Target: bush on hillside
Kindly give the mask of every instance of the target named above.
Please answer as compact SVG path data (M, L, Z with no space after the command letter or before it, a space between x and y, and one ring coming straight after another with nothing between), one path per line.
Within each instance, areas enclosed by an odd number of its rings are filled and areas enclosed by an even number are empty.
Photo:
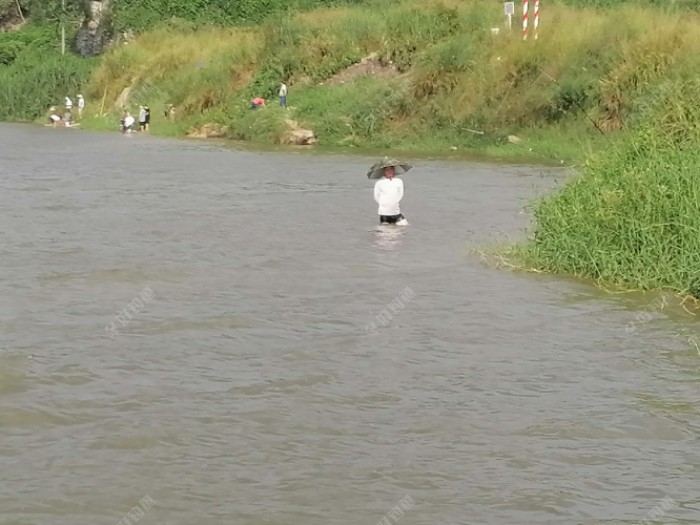
M131 29L135 31L147 30L173 18L188 20L203 25L230 26L260 22L275 12L323 7L361 3L361 0L238 0L234 1L228 0L120 0L113 5L113 14L115 29L120 30Z
M0 120L17 120L30 121L46 113L51 105L62 105L65 95L75 96L87 83L95 65L94 61L79 58L69 54L63 55L56 53L47 57L46 51L29 49L21 53L21 59L8 66L0 66Z

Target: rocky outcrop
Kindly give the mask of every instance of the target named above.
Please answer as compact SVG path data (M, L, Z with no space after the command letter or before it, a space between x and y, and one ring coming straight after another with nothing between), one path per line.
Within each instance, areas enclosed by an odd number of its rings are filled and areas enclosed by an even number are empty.
M316 137L313 131L305 129L296 129L294 130L290 130L285 136L284 142L287 144L298 145L313 145L318 142Z
M317 144L318 140L313 131L306 129L300 128L296 122L289 119L284 119L287 129L280 138L279 143L286 144L304 146ZM200 138L204 139L211 138L225 138L229 136L229 128L225 125L214 123L207 123L190 130L187 136L193 138Z
M19 2L13 1L5 6L5 5L0 6L0 32L12 31L20 28L24 24L25 20L23 12Z
M75 43L77 52L83 57L99 55L103 50L110 38L110 30L108 22L108 12L110 0L91 0L87 2L86 13L86 18L78 32Z
M115 102L114 107L117 111L127 107L131 92L131 87L125 87L122 91Z
M205 124L193 130L188 133L188 137L195 138L225 138L228 134L228 127L218 124L210 123L209 124Z
M299 145L312 145L317 144L318 140L313 131L311 130L300 128L297 122L289 119L285 119L285 123L287 126L287 131L283 134L281 142L284 144Z

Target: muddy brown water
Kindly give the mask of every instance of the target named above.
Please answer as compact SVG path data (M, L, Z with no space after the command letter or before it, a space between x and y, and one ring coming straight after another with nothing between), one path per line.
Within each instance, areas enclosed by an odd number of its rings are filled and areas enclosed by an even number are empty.
M656 296L609 294L577 280L499 270L485 266L469 248L505 238L520 239L530 217L524 207L565 175L559 170L524 166L411 159L417 167L405 177L407 228L379 229L366 171L370 157L251 151L217 143L0 124L1 271L0 275L0 523L8 525L148 524L367 525L646 523L656 513L660 523L700 523L699 352L686 340L698 334L693 318L674 306L660 307Z

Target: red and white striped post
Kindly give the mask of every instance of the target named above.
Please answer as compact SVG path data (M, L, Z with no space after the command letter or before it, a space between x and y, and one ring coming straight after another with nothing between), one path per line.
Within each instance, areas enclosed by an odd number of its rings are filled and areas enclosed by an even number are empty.
M523 40L527 40L528 32L528 27L529 5L529 0L523 0L523 7L522 24L523 36Z
M535 41L538 37L539 19L539 8L540 0L534 0L534 37Z

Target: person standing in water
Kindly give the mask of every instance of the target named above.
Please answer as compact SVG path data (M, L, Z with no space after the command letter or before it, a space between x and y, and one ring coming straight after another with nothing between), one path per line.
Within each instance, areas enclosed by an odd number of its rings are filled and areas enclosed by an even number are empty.
M402 179L395 177L395 164L384 165L384 176L375 182L374 191L374 199L379 206L378 211L380 220L380 224L393 224L404 225L408 223L400 210L400 203L404 194L404 185Z
M123 133L130 133L134 130L135 119L128 110L123 116L123 120L122 129Z

